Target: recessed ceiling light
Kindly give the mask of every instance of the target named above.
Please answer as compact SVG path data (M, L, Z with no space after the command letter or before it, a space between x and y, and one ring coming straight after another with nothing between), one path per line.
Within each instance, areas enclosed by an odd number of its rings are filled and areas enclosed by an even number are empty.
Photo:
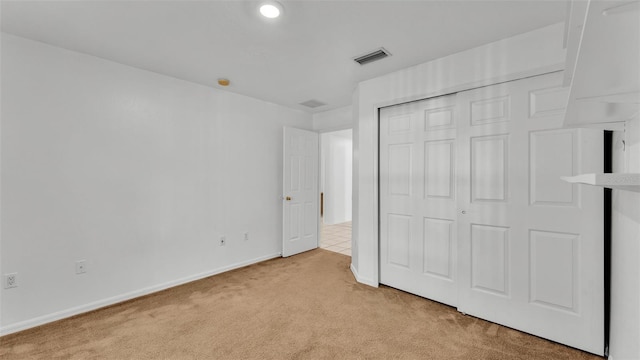
M283 6L279 3L275 1L267 1L269 2L265 2L261 3L259 10L262 15L263 16L271 19L279 17L282 14L283 10Z

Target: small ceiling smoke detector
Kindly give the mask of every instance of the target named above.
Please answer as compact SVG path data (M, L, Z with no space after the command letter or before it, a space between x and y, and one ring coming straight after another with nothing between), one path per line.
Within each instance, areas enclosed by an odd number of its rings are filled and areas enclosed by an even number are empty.
M260 4L259 11L261 15L267 18L272 19L279 17L283 12L283 6L279 2L275 1L265 1Z
M219 78L218 80L218 84L222 86L228 86L230 84L230 80L229 80L225 78Z
M364 65L387 57L391 55L392 54L385 49L381 47L381 48L378 49L363 55L354 58L354 61L360 64L360 65Z
M300 103L299 104L310 108L314 108L322 106L327 105L327 104L317 100L313 99Z

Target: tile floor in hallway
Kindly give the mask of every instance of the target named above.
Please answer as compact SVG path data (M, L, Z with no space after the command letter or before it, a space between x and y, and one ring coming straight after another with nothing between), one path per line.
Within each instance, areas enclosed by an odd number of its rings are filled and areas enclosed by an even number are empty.
M352 223L348 222L332 225L327 225L322 222L320 241L320 248L350 256L351 256L351 239Z

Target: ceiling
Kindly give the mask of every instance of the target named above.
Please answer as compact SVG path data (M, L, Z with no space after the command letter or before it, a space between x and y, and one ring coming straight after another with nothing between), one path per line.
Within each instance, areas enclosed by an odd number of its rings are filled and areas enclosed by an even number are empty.
M350 104L353 91L358 82L487 43L564 21L567 5L565 0L453 1L281 1L285 9L282 18L269 21L258 16L256 1L3 1L1 5L1 29L5 32L215 88L219 77L232 80L226 90L309 112L325 111ZM356 63L351 59L380 47L387 49L393 56L364 66ZM298 104L312 98L328 104L312 109Z

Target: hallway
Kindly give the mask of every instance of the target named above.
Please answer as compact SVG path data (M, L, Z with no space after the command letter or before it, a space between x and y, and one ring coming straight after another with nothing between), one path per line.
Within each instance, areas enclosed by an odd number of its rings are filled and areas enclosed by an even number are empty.
M322 222L322 226L320 240L320 248L350 256L351 256L351 239L352 223L348 222L332 225L327 225Z

